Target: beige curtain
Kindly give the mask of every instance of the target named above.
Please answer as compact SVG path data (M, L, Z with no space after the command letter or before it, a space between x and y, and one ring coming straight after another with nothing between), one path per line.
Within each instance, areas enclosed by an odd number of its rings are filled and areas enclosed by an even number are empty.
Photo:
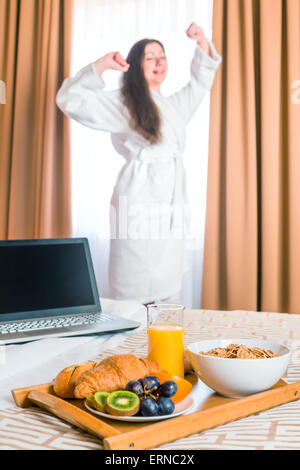
M300 0L214 0L214 41L223 58L222 68L218 71L211 98L211 122L204 269L202 308L231 310L236 309L300 313L300 105L295 88L300 79Z
M6 104L0 104L0 239L39 238L63 237L71 235L71 187L69 122L56 107L55 95L64 77L70 75L73 13L73 0L0 0L0 79L6 83Z

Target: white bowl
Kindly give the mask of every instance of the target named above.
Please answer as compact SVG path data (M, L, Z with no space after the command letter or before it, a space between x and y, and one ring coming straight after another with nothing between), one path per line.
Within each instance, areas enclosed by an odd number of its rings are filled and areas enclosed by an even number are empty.
M277 343L256 339L230 338L228 339L217 339L200 341L196 343L190 344L187 348L189 358L194 370L202 381L212 389L224 396L235 398L239 398L267 390L277 383L284 374L288 366L291 353L287 347ZM200 354L200 351L207 352L212 349L218 347L225 348L231 343L240 345L243 344L250 348L255 347L271 350L276 354L280 356L264 359L235 359L214 357Z

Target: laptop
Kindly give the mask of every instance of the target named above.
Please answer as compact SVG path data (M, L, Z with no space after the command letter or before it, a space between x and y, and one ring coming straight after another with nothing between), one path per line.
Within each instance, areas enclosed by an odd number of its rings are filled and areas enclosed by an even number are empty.
M98 334L133 329L139 327L140 323L130 320L102 311L88 242L87 238L64 238L62 239L50 239L28 240L0 241L0 343L5 344L26 342L49 337L53 337Z

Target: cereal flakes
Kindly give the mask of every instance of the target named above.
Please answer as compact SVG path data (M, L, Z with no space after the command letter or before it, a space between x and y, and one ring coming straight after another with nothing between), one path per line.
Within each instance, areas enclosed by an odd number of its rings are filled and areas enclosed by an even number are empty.
M200 351L199 354L223 358L251 359L268 358L276 357L273 351L264 349L257 347L250 348L244 345L231 344L224 348L214 348L207 352Z

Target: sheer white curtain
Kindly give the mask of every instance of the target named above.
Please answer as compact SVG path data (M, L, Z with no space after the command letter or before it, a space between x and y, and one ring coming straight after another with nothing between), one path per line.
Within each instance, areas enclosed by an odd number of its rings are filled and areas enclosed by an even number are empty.
M136 41L146 37L158 39L164 44L169 66L168 75L161 92L167 95L184 86L189 79L190 65L195 46L194 42L186 37L185 31L192 21L198 23L204 30L207 37L212 38L212 0L75 0L74 34L72 71L73 75L82 67L111 51L118 50L125 58L130 48ZM113 150L109 134L85 128L72 120L73 236L85 236L89 239L100 295L104 297L108 297L109 221L110 199L117 176L123 164L123 158ZM192 220L192 238L189 244L190 269L184 279L181 300L188 308L199 308L201 295L204 228L205 218L209 117L209 93L187 128L187 142L184 160L187 173L188 189ZM119 87L120 73L115 71L106 71L103 76L108 90Z

